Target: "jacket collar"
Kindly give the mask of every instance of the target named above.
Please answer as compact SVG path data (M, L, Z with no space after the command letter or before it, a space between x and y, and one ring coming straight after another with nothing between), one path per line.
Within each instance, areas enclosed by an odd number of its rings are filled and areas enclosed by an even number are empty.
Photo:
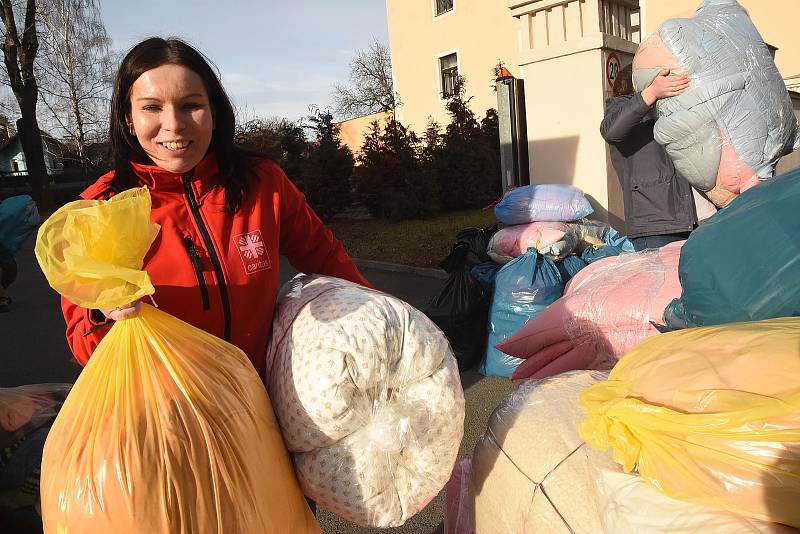
M188 176L196 195L200 198L215 187L222 185L219 174L218 162L214 153L208 153L195 168L184 174L171 172L155 165L140 163L132 160L131 165L140 182L152 190L166 192L184 193L184 176Z

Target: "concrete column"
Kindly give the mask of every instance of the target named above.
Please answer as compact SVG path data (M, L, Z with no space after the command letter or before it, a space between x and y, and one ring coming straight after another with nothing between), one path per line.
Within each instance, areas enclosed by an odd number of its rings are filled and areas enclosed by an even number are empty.
M531 183L563 183L578 186L591 198L598 217L606 220L616 227L624 229L621 191L610 161L607 145L598 132L604 114L605 100L610 94L611 79L618 69L630 62L639 44L630 40L639 36L632 29L638 22L638 17L631 18L639 9L638 0L507 0L512 15L521 21L519 60L520 75L525 81Z

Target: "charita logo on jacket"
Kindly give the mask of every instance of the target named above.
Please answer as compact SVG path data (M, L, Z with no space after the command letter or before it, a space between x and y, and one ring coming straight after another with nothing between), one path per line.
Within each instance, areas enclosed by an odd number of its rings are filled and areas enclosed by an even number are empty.
M233 236L234 242L238 250L246 273L251 274L268 269L271 265L264 241L260 230L256 230L248 233Z

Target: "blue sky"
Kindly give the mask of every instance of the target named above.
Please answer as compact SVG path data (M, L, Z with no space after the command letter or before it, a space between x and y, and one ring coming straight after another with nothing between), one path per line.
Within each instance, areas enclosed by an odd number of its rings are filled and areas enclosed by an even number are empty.
M101 6L104 22L117 50L125 51L144 38L154 35L180 37L191 43L215 63L221 74L223 84L237 107L244 111L244 117L284 117L295 120L308 114L308 106L312 104L324 109L329 105L332 84L347 81L349 61L357 50L367 48L373 37L388 43L385 0L208 0L165 2L161 0L104 0Z

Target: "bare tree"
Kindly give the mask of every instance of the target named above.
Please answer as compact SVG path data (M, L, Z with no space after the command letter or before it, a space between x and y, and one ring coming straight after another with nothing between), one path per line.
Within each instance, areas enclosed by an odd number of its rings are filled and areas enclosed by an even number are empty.
M390 53L388 47L375 38L367 50L359 50L351 61L349 83L345 85L338 84L334 85L332 96L335 111L340 116L348 118L379 112L393 111L400 103L399 98L394 91L392 78Z
M37 64L41 100L52 116L55 123L74 143L81 164L84 168L88 165L86 145L90 143L99 141L106 137L113 71L117 59L111 49L111 42L101 18L99 5L96 0L39 0L38 16L42 27L40 60Z
M34 64L39 46L36 28L35 0L25 0L24 23L21 40L15 18L15 7L11 0L0 0L0 13L4 26L4 33L2 46L9 83L19 106L21 119L18 123L18 134L25 157L33 194L42 209L48 209L52 203L44 157L41 135L38 124L36 112L38 97L38 89L34 71Z

